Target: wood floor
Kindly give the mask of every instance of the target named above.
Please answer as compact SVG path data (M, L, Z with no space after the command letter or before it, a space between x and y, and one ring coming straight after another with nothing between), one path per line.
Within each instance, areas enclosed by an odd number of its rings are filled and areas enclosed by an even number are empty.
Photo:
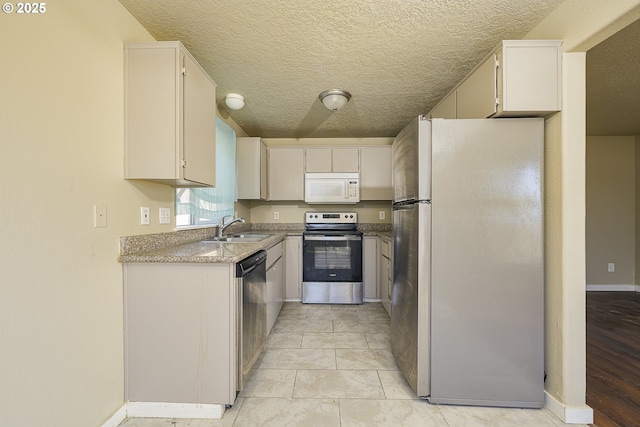
M587 350L586 354L587 370L587 403L594 411L594 424L599 427L622 426L640 426L640 293L630 292L588 292L586 313L587 321Z

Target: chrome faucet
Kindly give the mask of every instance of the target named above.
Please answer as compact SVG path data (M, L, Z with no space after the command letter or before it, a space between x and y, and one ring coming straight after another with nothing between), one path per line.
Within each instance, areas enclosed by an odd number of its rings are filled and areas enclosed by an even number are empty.
M245 219L243 218L238 218L234 219L228 223L226 224L225 225L225 220L230 217L233 218L233 215L227 215L223 217L218 226L218 233L217 237L223 237L224 230L236 222L245 223Z

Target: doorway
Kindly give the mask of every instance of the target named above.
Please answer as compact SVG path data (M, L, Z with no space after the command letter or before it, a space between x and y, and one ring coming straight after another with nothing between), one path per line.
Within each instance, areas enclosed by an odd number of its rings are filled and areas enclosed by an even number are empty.
M637 71L640 60L640 21L636 21L587 51L587 93L586 234L587 324L587 404L594 409L594 423L600 427L615 425L632 425L637 419L636 412L640 403L640 383L624 369L632 366L640 366L640 348L628 345L632 342L640 342L640 323L632 321L640 310L640 296L637 275L640 265L640 122L640 77Z

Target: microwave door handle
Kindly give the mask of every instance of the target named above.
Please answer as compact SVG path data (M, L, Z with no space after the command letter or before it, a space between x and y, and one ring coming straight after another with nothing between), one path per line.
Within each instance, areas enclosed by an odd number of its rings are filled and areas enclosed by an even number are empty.
M346 180L345 183L345 197L343 198L347 199L349 198L350 190L350 185L349 180Z

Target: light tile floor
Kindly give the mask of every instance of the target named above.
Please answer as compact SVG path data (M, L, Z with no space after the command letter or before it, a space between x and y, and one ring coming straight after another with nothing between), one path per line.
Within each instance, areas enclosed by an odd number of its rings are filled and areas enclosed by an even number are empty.
M390 325L387 313L380 303L366 303L362 305L310 305L286 302L269 337L266 349L234 406L226 411L222 420L172 419L128 419L119 425L125 427L155 427L282 426L327 427L379 426L506 427L540 427L565 425L546 409L539 410L487 408L434 405L417 398L404 379L390 350Z

